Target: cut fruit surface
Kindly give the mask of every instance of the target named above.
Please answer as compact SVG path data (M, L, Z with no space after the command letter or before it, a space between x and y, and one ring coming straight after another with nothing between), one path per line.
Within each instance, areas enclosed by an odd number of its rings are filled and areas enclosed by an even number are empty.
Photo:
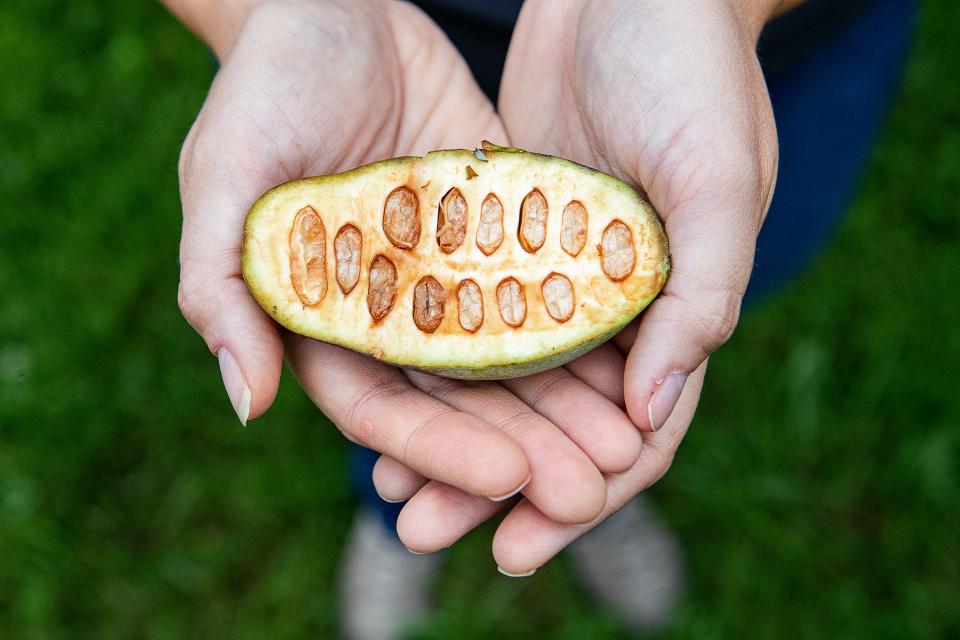
M498 379L530 374L563 364L610 338L650 303L665 284L670 267L667 239L657 214L633 189L615 178L567 160L485 144L483 151L452 150L431 152L424 157L394 158L331 176L309 178L280 185L260 197L247 216L242 255L243 276L254 296L269 314L291 331L372 355L390 363L467 379Z

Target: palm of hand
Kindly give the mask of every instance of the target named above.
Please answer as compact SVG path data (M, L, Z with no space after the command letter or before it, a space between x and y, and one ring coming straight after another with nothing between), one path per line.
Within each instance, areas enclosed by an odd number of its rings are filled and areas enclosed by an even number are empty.
M216 79L203 110L185 146L183 163L194 163L197 155L217 154L234 165L224 174L236 176L238 199L249 200L280 181L333 172L383 158L412 153L469 140L485 133L504 135L490 103L471 84L468 72L447 40L421 13L404 6L392 6L385 16L364 5L352 7L285 2L255 11L246 23ZM320 68L336 66L336 73L317 73Z

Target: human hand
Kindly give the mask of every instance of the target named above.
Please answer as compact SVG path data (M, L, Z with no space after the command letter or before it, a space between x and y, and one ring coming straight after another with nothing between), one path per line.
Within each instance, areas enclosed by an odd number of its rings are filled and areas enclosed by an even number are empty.
M662 294L643 315L611 344L567 366L572 372L585 367L605 382L595 388L627 412L644 434L640 458L628 471L607 475L607 499L601 514L590 523L573 526L556 523L525 499L506 516L494 537L494 555L501 569L517 575L538 567L573 540L601 522L667 471L695 411L708 356L729 338L736 324L753 260L755 240L773 192L777 160L775 128L766 89L754 50L761 26L781 3L686 0L663 2L624 0L527 1L516 28L501 89L501 114L514 146L570 158L613 174L642 189L664 219L670 241L674 269ZM502 507L486 504L432 482L405 506L398 526L405 543L419 550L431 550L448 544ZM384 492L407 481L403 471L380 472L377 485ZM583 429L599 433L600 420L587 421Z
M185 144L180 163L184 219L180 304L186 317L218 355L225 384L242 421L259 415L273 402L284 350L281 334L248 293L241 276L239 257L243 216L264 190L286 180L336 171L386 157L423 153L433 148L472 147L480 138L507 139L496 113L474 83L463 60L434 25L411 5L393 2L362 3L277 1L263 3L242 20L236 38L218 31L214 47L224 62L202 111ZM404 372L337 347L290 335L285 340L291 366L309 395L349 439L387 454L379 468L404 466L414 478L428 477L476 496L503 497L531 479L525 493L543 512L562 522L585 522L596 516L606 500L602 472L627 469L639 456L640 435L619 408L567 373L554 387L566 389L570 412L537 411L547 392L531 384L508 389L496 384L472 385ZM591 418L606 422L608 435L577 447Z

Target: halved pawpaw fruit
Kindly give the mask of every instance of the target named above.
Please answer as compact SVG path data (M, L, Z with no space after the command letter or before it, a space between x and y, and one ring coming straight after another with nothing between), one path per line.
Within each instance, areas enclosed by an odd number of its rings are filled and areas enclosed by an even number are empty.
M626 184L606 174L563 159L484 143L483 149L434 151L423 157L397 157L337 174L292 181L268 191L254 205L246 218L242 256L243 275L250 290L265 311L291 331L367 354L393 364L463 379L500 379L531 374L564 364L611 338L654 299L666 282L670 267L667 237L653 208Z

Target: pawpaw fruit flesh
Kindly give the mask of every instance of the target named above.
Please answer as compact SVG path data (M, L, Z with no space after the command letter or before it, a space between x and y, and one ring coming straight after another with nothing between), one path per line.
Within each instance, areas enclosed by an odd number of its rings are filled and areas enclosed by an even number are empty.
M655 298L666 282L670 267L667 236L654 209L621 180L567 160L484 143L483 149L433 151L422 157L400 157L369 164L339 174L302 179L279 185L259 198L246 217L241 260L244 280L261 307L287 330L369 355L392 364L461 379L501 379L532 374L566 363L614 336Z

